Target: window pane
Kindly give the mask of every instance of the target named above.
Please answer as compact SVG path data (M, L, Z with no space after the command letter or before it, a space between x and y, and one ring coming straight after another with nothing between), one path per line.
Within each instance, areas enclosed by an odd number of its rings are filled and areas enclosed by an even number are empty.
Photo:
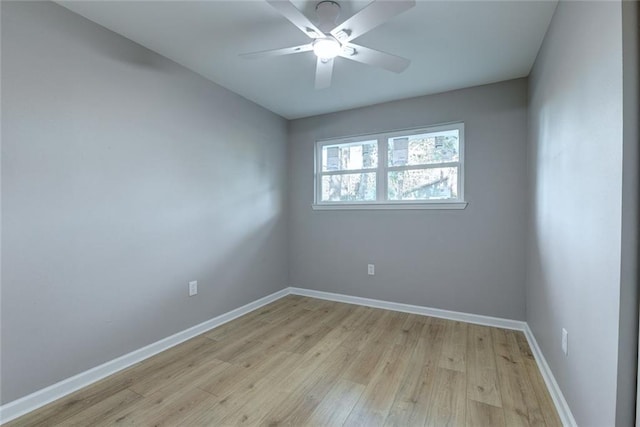
M403 137L396 137L388 139L388 166L394 166L432 164L448 162L455 162L459 161L459 131L456 129L445 131L428 133Z
M427 200L450 199L458 199L457 190L458 168L455 167L451 168L435 168L400 171L393 171L388 173L388 200Z
M341 201L345 202L352 201L376 201L376 172L369 172L367 173L332 175L328 175L322 176L322 186L321 191L322 201Z
M356 170L374 168L378 167L378 153L377 140L361 142L322 146L322 172L331 171Z

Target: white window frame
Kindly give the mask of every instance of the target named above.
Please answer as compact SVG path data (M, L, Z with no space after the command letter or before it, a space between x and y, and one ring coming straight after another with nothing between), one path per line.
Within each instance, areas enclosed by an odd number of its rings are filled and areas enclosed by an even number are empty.
M318 210L407 209L464 209L467 205L464 196L464 141L464 122L456 122L425 127L399 130L374 134L368 134L348 137L318 140L315 145L314 198L313 209ZM389 171L440 168L453 166L459 168L458 177L457 199L433 200L387 200L387 176ZM395 138L416 135L424 133L435 133L452 130L458 130L459 136L459 161L424 165L400 166L388 166L388 140ZM329 145L344 144L377 140L378 148L378 167L366 169L333 171L322 172L322 148ZM376 201L352 201L348 202L334 201L321 201L322 177L326 175L367 173L376 172Z

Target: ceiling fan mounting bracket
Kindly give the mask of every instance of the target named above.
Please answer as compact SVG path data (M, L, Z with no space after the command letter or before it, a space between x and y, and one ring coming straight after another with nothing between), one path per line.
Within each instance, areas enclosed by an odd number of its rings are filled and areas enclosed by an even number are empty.
M332 15L335 14L337 19L337 15L340 10L340 5L336 1L330 0L324 0L319 2L316 6L316 11L321 14L327 13Z
M341 7L337 2L330 0L326 0L319 2L316 6L316 11L318 18L318 27L323 31L327 33L334 27L340 14Z

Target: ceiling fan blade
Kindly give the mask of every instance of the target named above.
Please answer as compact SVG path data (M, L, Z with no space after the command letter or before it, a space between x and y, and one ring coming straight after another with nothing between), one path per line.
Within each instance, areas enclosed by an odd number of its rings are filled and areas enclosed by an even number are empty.
M309 37L313 39L321 37L325 37L324 33L320 30L298 9L288 0L265 0L274 8Z
M330 33L336 38L344 43L354 39L360 36L397 15L415 6L416 0L402 0L386 1L378 0L371 3L347 20L333 29Z
M365 47L349 43L339 55L344 58L356 61L361 63L378 67L397 73L403 72L409 65L411 61L407 59L380 51Z
M248 59L258 59L268 57L280 56L285 55L307 52L313 50L313 47L310 43L305 45L295 46L291 47L276 49L255 52L240 54L241 57Z
M325 60L318 58L317 60L315 82L315 89L323 89L328 88L331 84L332 73L333 69L334 59Z

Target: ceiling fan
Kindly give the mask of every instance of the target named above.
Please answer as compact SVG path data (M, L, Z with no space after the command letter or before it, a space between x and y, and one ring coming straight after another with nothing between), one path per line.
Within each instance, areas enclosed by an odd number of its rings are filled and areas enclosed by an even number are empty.
M317 25L313 23L298 9L288 0L265 0L273 7L310 38L313 42L303 45L243 54L241 56L247 58L260 58L293 54L313 51L317 57L315 81L315 89L321 89L330 87L334 61L337 56L398 73L402 72L408 67L410 60L397 56L351 43L353 40L399 14L415 6L415 0L389 0L385 1L375 0L357 13L339 25L335 27L340 11L340 6L337 2L330 0L320 1L316 6L316 12L318 16Z

